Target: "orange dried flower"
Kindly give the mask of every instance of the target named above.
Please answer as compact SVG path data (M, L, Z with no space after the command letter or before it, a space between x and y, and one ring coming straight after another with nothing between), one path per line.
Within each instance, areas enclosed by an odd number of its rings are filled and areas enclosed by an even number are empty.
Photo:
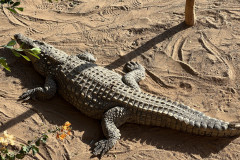
M70 129L67 133L68 135L72 135Z
M61 140L65 139L67 135L64 133L63 132L60 136L57 132L57 134L56 138Z
M59 138L61 140L65 139L67 135L64 133L60 135Z
M67 135L71 135L71 127L68 127L72 124L68 121L66 122L65 123L61 128L60 133L57 133L57 134L56 138L61 140L65 139Z
M60 137L59 138L59 133L57 133L56 138L59 139Z
M65 122L64 126L65 126L69 127L71 124L68 120L67 122Z
M69 127L67 126L62 126L62 130L60 131L68 130Z

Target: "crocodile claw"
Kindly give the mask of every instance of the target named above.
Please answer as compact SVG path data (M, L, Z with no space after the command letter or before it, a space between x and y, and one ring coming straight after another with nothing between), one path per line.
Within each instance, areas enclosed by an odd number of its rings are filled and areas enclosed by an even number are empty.
M35 89L31 89L25 92L20 96L19 97L20 100L27 100L31 99L36 100L36 99L35 95L36 91Z
M95 156L100 155L101 158L104 154L106 154L112 147L113 149L114 144L114 140L113 139L109 139L107 140L100 140L100 141L95 143L95 148L93 150L93 155Z
M127 71L129 72L134 70L143 68L143 66L137 62L133 62L131 61L127 63L126 66L125 66Z

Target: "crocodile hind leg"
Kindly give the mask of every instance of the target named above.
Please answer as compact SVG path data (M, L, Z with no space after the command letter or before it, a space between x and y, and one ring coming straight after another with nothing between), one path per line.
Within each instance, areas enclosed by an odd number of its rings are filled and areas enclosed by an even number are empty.
M56 83L51 76L47 76L46 78L44 87L39 87L32 89L29 90L24 93L18 98L23 99L27 100L31 98L33 99L44 100L52 98L55 95L56 91Z
M96 58L90 53L86 52L82 53L76 55L79 59L94 63L96 62Z
M105 136L108 139L100 140L99 142L95 143L95 148L93 149L93 153L95 156L98 155L102 156L112 148L113 148L116 143L120 138L121 135L119 130L120 129L116 128L123 124L128 120L130 116L127 109L123 107L118 107L118 106L108 110L103 116L102 121L102 126L103 132Z
M140 91L140 86L139 88L138 82L144 79L145 77L145 68L137 62L128 62L126 65L126 70L129 72L125 75L124 75L122 79L124 83L135 89Z

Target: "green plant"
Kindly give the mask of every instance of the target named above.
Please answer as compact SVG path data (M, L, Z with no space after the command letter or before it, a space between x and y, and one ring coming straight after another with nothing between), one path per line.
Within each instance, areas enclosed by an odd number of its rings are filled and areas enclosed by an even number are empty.
M16 40L13 39L6 44L8 45L4 45L0 46L1 47L6 48L11 50L13 54L17 57L22 57L28 61L30 61L29 57L28 57L23 53L28 53L35 57L39 59L38 53L39 54L41 53L41 49L37 48L27 49L22 49L23 45L22 45L18 48L14 48L14 47L16 44ZM8 65L7 66L6 58L2 57L0 57L0 65L2 65L6 70L11 71Z
M8 160L23 159L27 154L32 153L33 157L34 156L38 153L39 153L39 148L38 148L41 144L45 145L47 141L48 138L48 134L49 134L52 134L57 133L57 134L56 138L62 140L67 136L65 135L71 135L71 126L70 128L71 123L67 122L65 122L65 123L61 128L57 127L53 130L48 130L48 133L47 135L46 132L39 137L38 136L35 140L29 141L28 140L27 145L25 145L21 144L21 149L16 152L12 151L9 150L10 146L14 146L14 136L7 133L7 131L4 131L3 136L4 137L0 137L0 143L2 147L0 149L0 160Z
M3 8L4 5L8 5L7 6L6 8L10 11L14 13L17 13L17 9L18 11L22 11L25 9L21 7L18 6L21 4L20 0L15 1L11 0L0 0L0 3ZM51 3L54 1L52 0L47 0ZM59 0L54 0L57 1Z
M5 7L10 11L14 13L17 13L16 9L17 10L21 11L25 10L21 7L18 6L21 4L20 1L6 0L0 0L1 6L5 5L6 4L9 6Z

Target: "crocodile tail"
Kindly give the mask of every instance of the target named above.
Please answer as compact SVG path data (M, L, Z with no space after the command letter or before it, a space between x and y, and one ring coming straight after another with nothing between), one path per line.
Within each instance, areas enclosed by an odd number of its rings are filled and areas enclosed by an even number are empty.
M132 118L132 122L139 124L156 126L165 127L186 132L193 134L207 136L224 137L228 137L240 135L240 122L238 123L233 122L231 123L210 117L201 112L191 108L188 106L180 103L174 102L165 98L159 97L152 95L144 93L139 93L134 96L130 98L128 97L125 103L132 109L132 111L136 116Z
M187 132L198 135L210 136L219 137L227 137L236 136L240 135L240 122L231 122L231 123L210 117L201 112L200 112L182 104L178 104L176 108L178 108L177 115L176 113L174 117L177 121L181 122L177 122L179 126L174 128ZM171 125L170 128L172 128Z
M240 122L231 122L231 123L210 117L201 112L197 111L193 109L189 108L185 113L181 113L174 117L176 119L181 122L178 122L179 127L175 127L175 129L181 130L192 134L207 136L220 137L226 137L239 136L240 134ZM171 126L170 124L170 128L172 128Z
M186 132L193 134L206 136L223 137L228 137L240 135L240 121L239 123L233 122L231 123L210 117L201 112L200 112L185 105L176 103L177 102L165 101L164 99L164 103L160 103L160 104L156 106L158 108L150 107L146 111L142 110L142 114L140 114L141 116L139 119L138 123L147 125L151 125L165 127Z
M200 126L196 124L192 125L193 124L186 124L186 128L189 128L185 130L189 133L190 133L198 135L208 136L219 137L228 137L239 136L240 134L240 123L230 123L219 120L212 118L211 117L207 123L207 126L203 126L203 125ZM181 126L184 127L184 125Z
M240 122L231 122L230 124L229 122L228 128L229 126L228 130L230 131L230 136L236 136L240 135Z

